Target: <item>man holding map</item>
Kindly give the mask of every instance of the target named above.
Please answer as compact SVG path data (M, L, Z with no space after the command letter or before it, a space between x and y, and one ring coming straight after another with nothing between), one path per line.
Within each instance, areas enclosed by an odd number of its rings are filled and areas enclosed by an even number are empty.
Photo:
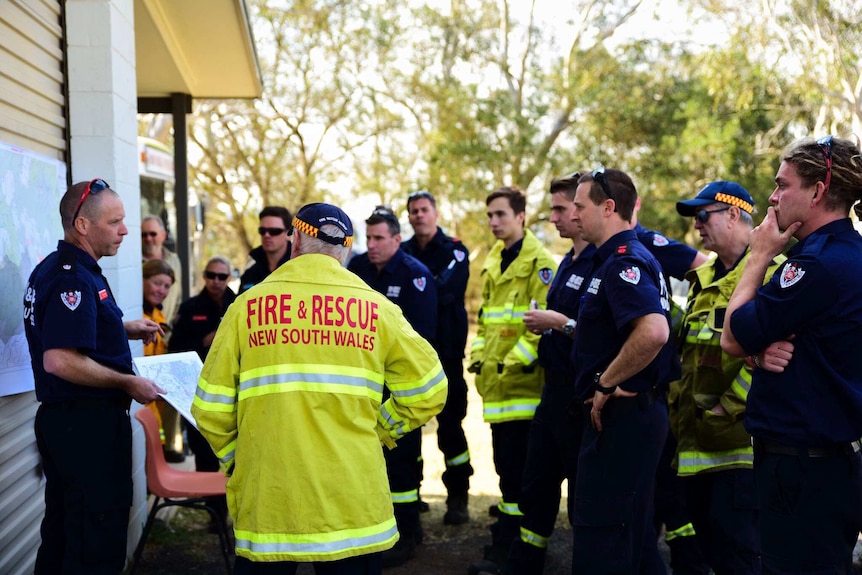
M163 391L154 381L134 375L128 338L150 341L163 332L157 323L143 319L125 322L97 260L116 254L128 230L123 221L125 215L122 200L102 179L74 184L61 198L60 211L64 235L56 251L48 255L31 273L24 299L24 326L30 352L37 399L41 402L35 421L35 432L46 481L45 497L46 511L41 527L42 541L36 558L35 575L69 574L112 575L122 572L126 561L127 533L132 496L131 428L128 411L131 399L147 404Z

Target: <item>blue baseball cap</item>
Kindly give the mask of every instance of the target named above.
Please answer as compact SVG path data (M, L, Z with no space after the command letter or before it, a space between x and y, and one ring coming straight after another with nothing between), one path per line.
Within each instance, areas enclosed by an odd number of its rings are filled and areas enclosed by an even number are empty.
M345 212L336 206L325 203L311 203L304 206L299 210L293 220L293 225L295 229L309 236L317 238L333 245L351 246L353 242L353 224ZM344 233L346 237L334 237L320 231L320 228L327 224L337 225Z
M676 207L679 214L686 217L693 217L701 206L719 202L736 206L751 215L754 210L754 200L746 189L738 183L727 181L716 181L708 184L700 191L694 199L677 202Z

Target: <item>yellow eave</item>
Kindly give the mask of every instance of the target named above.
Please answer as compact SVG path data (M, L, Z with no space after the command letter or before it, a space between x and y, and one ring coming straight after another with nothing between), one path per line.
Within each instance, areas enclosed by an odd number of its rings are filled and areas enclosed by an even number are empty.
M137 91L139 97L164 97L174 93L190 94L194 98L259 98L262 93L259 65L245 0L135 0L135 28Z

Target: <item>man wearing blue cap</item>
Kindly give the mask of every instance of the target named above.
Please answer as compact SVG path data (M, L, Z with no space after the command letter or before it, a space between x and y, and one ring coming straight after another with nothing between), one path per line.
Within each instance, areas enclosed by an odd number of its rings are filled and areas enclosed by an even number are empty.
M671 431L677 439L676 466L685 487L688 509L701 546L713 571L718 574L760 574L760 544L757 526L758 512L750 437L742 425L753 367L744 360L722 352L720 342L729 298L739 280L749 255L749 239L753 225L754 201L745 188L735 182L717 181L706 185L694 199L677 202L676 207L680 215L694 218L694 226L706 248L717 255L687 274L690 289L680 336L682 378L670 385L669 402ZM783 258L778 255L769 268L769 275Z
M435 351L410 325L398 307L343 267L353 242L353 225L343 210L328 204L304 205L293 220L295 235L290 258L253 289L240 295L226 312L202 370L191 412L229 476L228 503L236 537L235 575L274 573L296 574L299 563L314 562L316 572L336 575L381 574L384 553L399 540L381 443L392 449L399 440L440 412L447 397L447 380ZM384 401L384 387L391 393Z

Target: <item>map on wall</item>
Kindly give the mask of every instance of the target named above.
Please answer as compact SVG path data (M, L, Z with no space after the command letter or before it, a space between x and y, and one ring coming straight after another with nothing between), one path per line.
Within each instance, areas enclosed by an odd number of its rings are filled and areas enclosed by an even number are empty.
M67 187L65 163L0 141L0 246L0 396L33 390L33 379L23 325L23 298L27 280L33 268L56 248L57 242L63 236L59 215L59 202Z

